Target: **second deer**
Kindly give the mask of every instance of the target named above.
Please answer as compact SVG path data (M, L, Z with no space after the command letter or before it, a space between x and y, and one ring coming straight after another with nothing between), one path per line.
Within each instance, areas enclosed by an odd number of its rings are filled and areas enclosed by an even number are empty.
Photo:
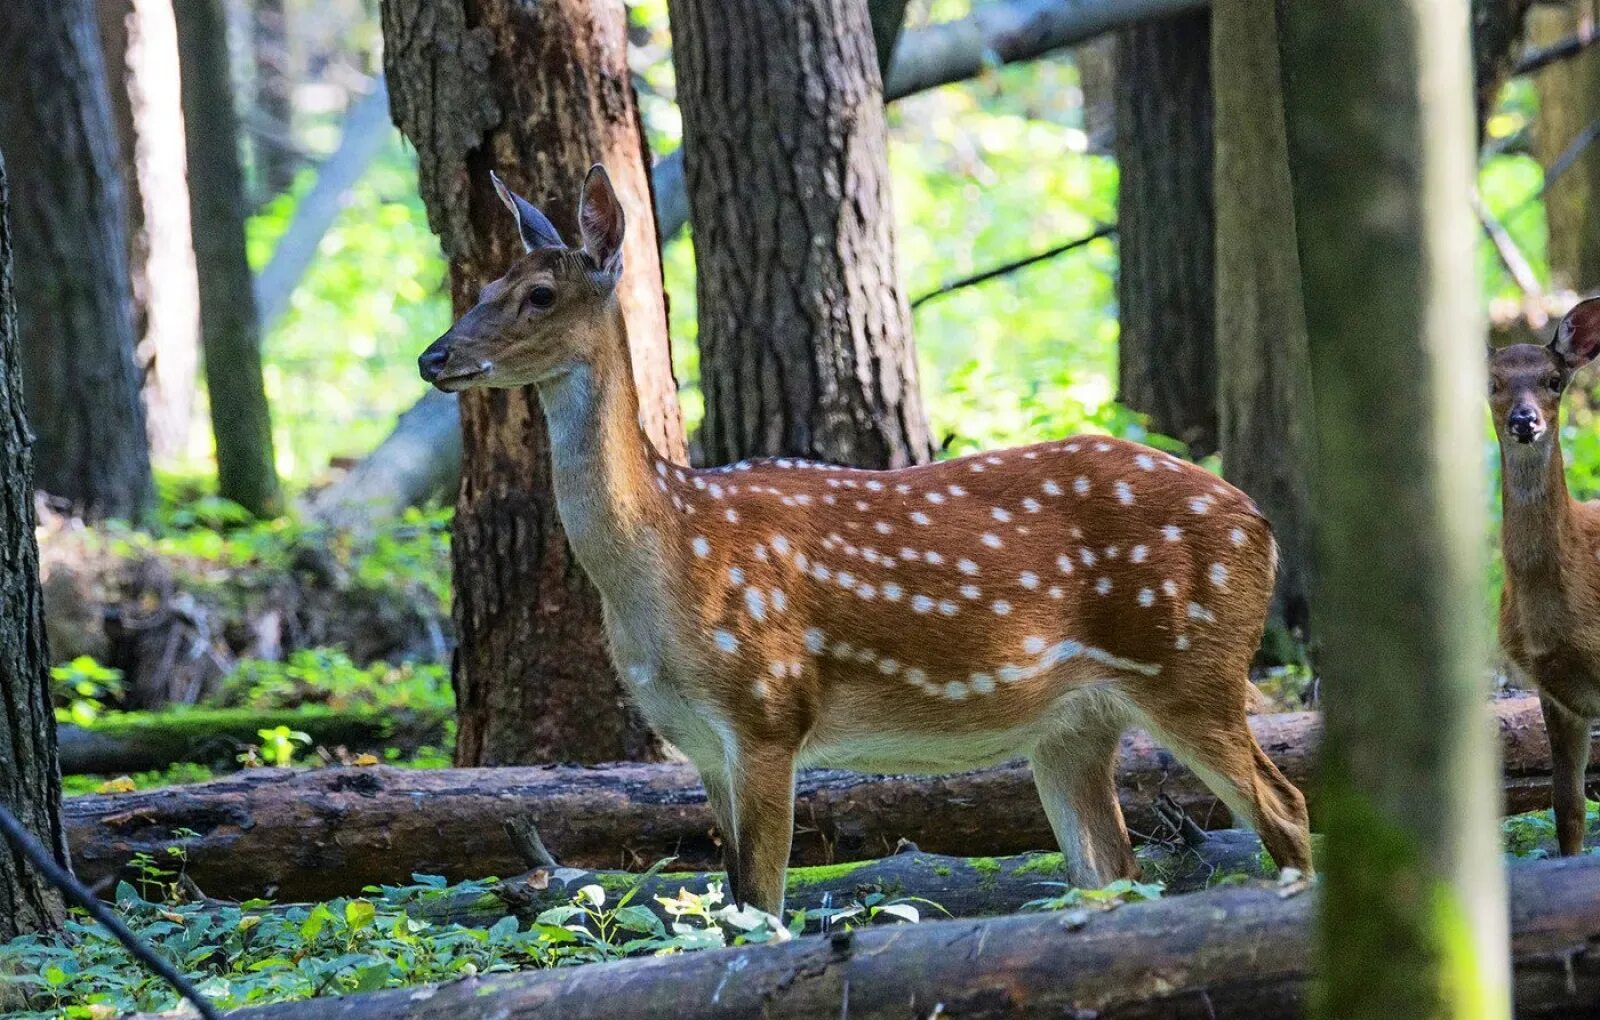
M1575 501L1568 493L1559 438L1561 398L1576 372L1600 352L1600 298L1581 302L1563 318L1550 345L1516 344L1489 355L1490 402L1502 456L1502 549L1505 577L1500 616L1500 640L1507 658L1518 673L1537 686L1552 752L1553 800L1560 852L1566 856L1582 852L1585 822L1584 776L1589 756L1591 720L1600 718L1600 505Z
M699 471L662 459L641 431L624 321L616 295L624 227L623 210L602 168L592 169L578 209L583 244L569 248L544 214L494 181L528 249L418 361L423 378L445 390L536 385L549 424L559 512L575 553L601 594L613 658L650 723L696 764L725 843L731 891L740 902L779 912L792 840L795 768L812 763L883 772L952 772L1026 754L1073 884L1093 887L1137 874L1113 779L1119 737L1130 724L1144 727L1195 771L1239 819L1256 828L1279 866L1311 870L1305 801L1256 743L1247 724L1248 666L1260 638L1277 562L1270 527L1245 495L1204 470L1151 449L1107 437L1082 437L898 470L857 470L780 458Z

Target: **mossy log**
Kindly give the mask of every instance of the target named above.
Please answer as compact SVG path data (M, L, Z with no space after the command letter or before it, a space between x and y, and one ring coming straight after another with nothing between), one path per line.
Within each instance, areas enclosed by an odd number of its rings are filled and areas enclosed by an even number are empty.
M1059 852L973 858L926 853L910 848L883 859L793 868L787 875L786 910L843 907L872 894L913 901L925 918L991 916L1016 912L1031 901L1059 896L1066 892L1062 856ZM711 883L725 883L721 872L661 872L645 877L633 872L541 867L496 884L490 893L460 893L418 901L408 912L415 918L485 927L512 913L527 922L549 908L570 903L582 887L593 884L607 891L609 902L637 886L632 900L669 919L655 897L673 897L682 890L704 894ZM1272 869L1255 834L1240 830L1218 830L1193 847L1178 841L1145 844L1139 851L1144 881L1162 883L1167 894L1192 893L1226 880L1265 877Z
M788 943L645 958L565 969L535 971L237 1011L236 1020L375 1020L403 1016L419 1020L562 1018L566 1020L630 1020L678 1016L706 1019L848 1017L852 1020L901 1020L906 1017L1017 1018L1097 1017L1101 1020L1230 1017L1277 1020L1305 1015L1313 953L1310 934L1316 894L1256 886L1220 889L1097 912L1078 910L873 927L850 934L802 937ZM1519 1018L1590 1016L1600 1007L1600 857L1519 863L1511 869L1514 987Z
M379 751L391 745L409 751L425 744L437 745L444 739L446 712L413 712L334 711L317 705L295 709L266 711L248 709L188 710L151 715L139 714L107 718L88 727L66 724L57 727L62 774L113 775L165 768L175 763L188 762L223 768L238 768L237 756L245 747L262 743L258 731L283 725L311 736L313 746L344 748L357 752Z
M351 893L369 884L404 884L413 872L439 874L455 880L520 873L526 866L501 826L510 816L528 816L565 863L584 868L640 870L667 856L686 869L715 870L721 858L701 784L687 765L627 765L415 771L383 767L305 771L255 770L191 786L67 799L64 812L75 866L87 881L106 885L138 850L160 855L179 842L187 849L187 871L208 894L233 898L257 895L310 900ZM819 864L887 856L903 837L926 851L963 857L1013 854L1055 847L1026 766L1017 764L940 778L875 777L837 771L812 771L800 777L793 865ZM1124 740L1119 767L1122 806L1135 835L1158 831L1152 804L1163 791L1205 828L1228 828L1231 817L1202 784L1141 734ZM1508 813L1548 806L1549 755L1536 698L1496 701ZM1289 713L1252 719L1256 737L1286 776L1309 792L1318 723L1316 713ZM179 828L196 834L179 841Z

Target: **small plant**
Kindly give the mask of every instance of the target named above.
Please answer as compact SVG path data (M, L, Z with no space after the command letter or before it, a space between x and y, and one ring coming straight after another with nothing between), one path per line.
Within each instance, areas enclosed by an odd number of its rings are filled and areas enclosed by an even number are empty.
M1108 910L1127 903L1155 900L1162 897L1165 886L1160 883L1145 883L1127 879L1119 879L1099 889L1085 889L1069 886L1064 883L1042 883L1064 889L1063 893L1058 896L1033 900L1024 904L1023 910L1056 910L1069 909Z
M259 730L258 734L263 742L260 750L266 761L274 766L282 768L293 766L296 751L296 745L309 746L313 740L306 732L291 730L286 724L271 728ZM248 751L238 757L240 761L248 765L254 756Z
M120 670L102 665L90 656L80 656L67 663L51 668L53 702L57 707L59 720L83 726L90 725L108 709L107 702L119 700L123 694L123 675Z

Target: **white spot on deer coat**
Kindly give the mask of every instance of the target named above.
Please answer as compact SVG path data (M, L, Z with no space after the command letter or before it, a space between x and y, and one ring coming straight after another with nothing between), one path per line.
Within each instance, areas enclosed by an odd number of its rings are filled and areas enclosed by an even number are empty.
M1173 543L1180 541L1182 537L1181 529L1174 525L1170 524L1163 526L1162 532L1166 541Z
M1009 615L1012 609L1011 605L1008 601L1002 600L997 600L992 604L991 608L996 615L1003 616Z
M981 598L981 591L977 586L970 584L965 584L960 587L959 592L963 597L969 600L976 600Z
M1125 505L1130 505L1134 503L1135 499L1133 491L1130 485L1125 481L1118 480L1114 485L1115 492L1119 502Z
M1004 523L1012 520L1012 515L1004 509L999 507L995 507L991 509L991 516L997 521Z
M807 651L813 654L821 653L825 645L825 635L819 628L809 628L804 632L803 639Z
M1040 582L1037 574L1031 571L1024 571L1019 574L1019 583L1025 588L1030 590L1037 589Z
M757 622L763 622L766 618L766 603L764 594L760 589L752 586L745 589L744 598L746 608L750 616Z
M692 540L691 547L695 555L699 558L705 558L709 556L710 548L709 541L703 536L697 536Z
M1078 476L1073 483L1074 492L1081 497L1087 495L1090 490L1090 483L1086 476Z
M926 526L931 523L930 519L927 515L920 511L914 511L908 516L912 522L921 526Z
M1097 580L1095 588L1096 592L1102 596L1107 595L1112 591L1112 579L1108 577L1102 577Z
M963 558L957 561L957 567L960 572L967 575L972 576L976 575L979 571L979 566L972 560L967 558Z
M911 606L916 613L925 614L932 611L934 607L934 600L927 595L917 594L911 600Z
M1130 561L1134 563L1144 563L1147 557L1148 550L1145 545L1140 544L1133 547L1130 551Z
M1061 488L1054 480L1046 479L1041 486L1042 491L1047 495L1052 496L1060 496L1062 492Z
M1149 607L1154 603L1155 597L1153 590L1149 588L1142 588L1139 592L1137 598L1140 605L1144 607Z
M1221 563L1215 563L1211 565L1209 573L1211 583L1218 588L1226 588L1228 580L1228 571L1226 566Z
M891 582L882 585L882 594L887 601L897 602L902 598L903 590L899 584Z
M731 654L738 650L738 639L729 631L718 629L713 631L712 636L716 647L724 653Z
M1002 546L1002 542L998 535L990 532L985 532L980 539L983 544L989 547L998 549Z

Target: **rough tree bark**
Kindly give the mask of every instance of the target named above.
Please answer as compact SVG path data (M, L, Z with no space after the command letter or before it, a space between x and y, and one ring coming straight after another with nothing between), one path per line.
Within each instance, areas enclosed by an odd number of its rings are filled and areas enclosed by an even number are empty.
M1600 283L1600 227L1595 212L1600 209L1600 145L1589 144L1551 185L1545 197L1548 238L1548 264L1553 286L1582 292ZM1538 99L1538 112L1531 134L1533 153L1547 172L1600 121L1600 50L1594 48L1545 69L1534 78ZM1528 15L1528 35L1535 45L1554 43L1571 35L1584 23L1593 23L1599 5L1590 0L1566 5L1536 5Z
M188 446L199 358L199 297L191 229L175 24L171 0L100 0L98 11L123 182L127 192L129 263L138 364L142 373L147 432L152 456L159 461L181 456Z
M1118 225L1121 270L1117 281L1121 329L1119 347L1119 400L1150 416L1152 429L1183 441L1195 457L1217 450L1213 185L1213 117L1210 75L1209 12L1199 11L1124 30L1118 37L1115 147L1119 170Z
M86 517L138 517L150 500L152 485L134 350L127 259L125 194L120 181L103 67L91 0L15 0L0 7L0 150L9 160L13 198L12 219L16 249L18 318L30 421L38 439L34 452L38 487L67 500Z
M1267 655L1278 662L1297 658L1295 646L1309 636L1311 571L1310 475L1315 451L1310 374L1282 99L1275 0L1214 0L1212 7L1212 80L1215 114L1215 335L1217 360L1219 445L1225 477L1251 495L1272 523L1280 553L1280 566L1267 638Z
M245 248L245 202L240 162L238 119L233 103L225 8L221 0L181 0L176 8L194 251L198 260L202 343L218 469L218 492L258 516L275 515L282 507L275 463L270 415L262 375L260 342L251 275Z
M701 380L707 410L701 443L710 464L763 455L790 455L881 469L926 461L932 452L918 384L909 310L895 270L883 89L866 4L856 0L799 0L778 17L760 0L678 0L670 6L691 220L695 232Z
M666 336L664 299L646 168L648 161L626 62L625 11L619 0L560 0L534 5L505 0L383 0L384 66L396 122L418 151L421 193L450 264L453 302L458 314L472 304L481 285L501 275L519 248L516 230L488 180L491 168L543 210L570 242L577 237L576 196L590 164L604 161L627 209L628 229L620 300L626 313L645 430L663 455L682 461L684 446ZM457 763L474 766L558 760L601 761L651 756L658 745L625 698L604 646L599 598L567 547L555 507L546 425L534 390L463 393L459 401L464 450L453 546L458 651L453 665L459 720Z
M1463 338L1485 335L1476 293L1475 232L1470 208L1475 148L1465 5L1419 0L1386 3L1286 4L1283 23L1286 113L1319 439L1319 469L1315 477L1318 625L1326 727L1320 777L1321 827L1326 834L1318 1015L1346 1020L1401 1016L1503 1017L1509 1014L1505 894L1494 815L1496 759L1485 725L1483 679L1488 658L1482 429L1483 359Z
M678 868L717 868L721 854L699 776L686 764L624 764L611 766L422 770L383 767L293 772L257 769L198 785L68 799L66 813L76 866L86 881L107 882L140 850L161 857L172 844L185 847L188 872L212 895L327 898L377 883L403 883L413 871L462 879L515 873L526 866L501 828L509 813L527 814L565 864L576 867L640 869L670 855ZM902 837L930 852L963 856L1021 853L1055 846L1028 768L1014 764L948 777L878 777L828 770L803 772L799 779L793 865L820 864L890 855ZM1122 809L1132 830L1151 834L1161 827L1152 805L1164 792L1206 829L1229 826L1232 818L1206 787L1145 738L1127 738L1116 771ZM1548 808L1551 759L1536 698L1524 697L1495 704L1505 765L1501 797L1508 813ZM1256 739L1288 779L1311 793L1313 819L1319 817L1313 771L1321 722L1314 712L1252 719Z
M0 161L0 608L0 738L0 801L64 863L69 859L61 815L61 794L42 607L35 530L30 434L24 407L7 209L8 201L5 165ZM0 944L20 934L54 928L65 917L61 896L10 847L0 841Z

